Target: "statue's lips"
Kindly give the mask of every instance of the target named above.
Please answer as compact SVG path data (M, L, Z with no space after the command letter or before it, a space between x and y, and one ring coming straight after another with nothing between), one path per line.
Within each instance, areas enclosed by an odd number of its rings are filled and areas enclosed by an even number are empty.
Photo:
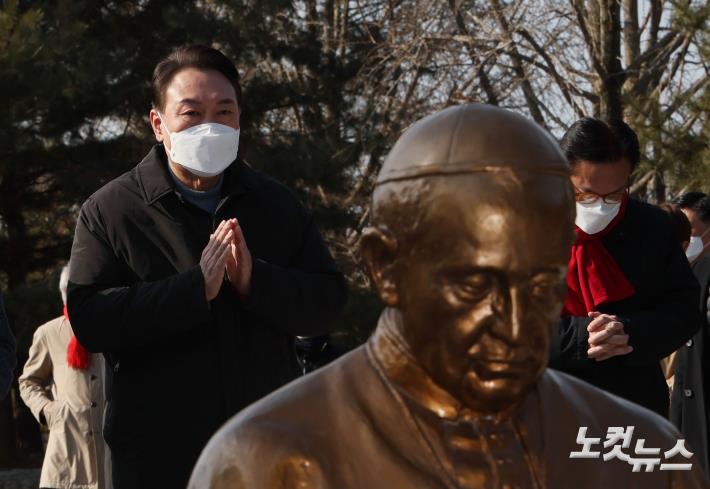
M476 358L472 360L472 367L477 373L483 377L518 376L529 372L534 368L535 362L530 357L522 359L513 359L509 360Z

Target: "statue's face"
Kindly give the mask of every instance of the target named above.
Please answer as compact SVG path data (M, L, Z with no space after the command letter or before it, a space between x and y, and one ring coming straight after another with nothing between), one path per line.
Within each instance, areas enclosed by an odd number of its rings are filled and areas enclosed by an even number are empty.
M422 211L418 233L409 243L401 243L394 274L398 308L402 311L404 336L416 359L437 383L470 408L483 412L497 412L523 399L546 366L550 333L554 319L558 318L565 292L565 276L572 236L574 218L571 186L565 177L544 175L528 177L522 181L517 177L492 174L466 174L432 179L424 186L431 199Z

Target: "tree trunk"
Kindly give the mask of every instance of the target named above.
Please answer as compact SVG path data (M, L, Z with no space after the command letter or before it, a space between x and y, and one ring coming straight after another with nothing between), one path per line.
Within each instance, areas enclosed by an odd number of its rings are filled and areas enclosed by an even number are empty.
M21 190L24 184L13 171L7 170L3 176L0 186L0 215L4 221L8 231L7 266L6 271L8 278L8 289L12 290L24 283L28 274L31 249L29 245L26 223L21 211Z
M20 192L24 187L22 182L13 171L7 170L2 176L0 184L0 215L7 226L8 240L6 263L5 271L8 278L8 290L12 291L24 283L28 275L30 255L30 249L27 233L27 226L20 207L21 197ZM13 411L10 395L4 400L0 402L0 466L10 466L17 463L20 458L17 445L17 436Z
M602 105L601 110L604 117L612 119L623 119L623 110L622 89L625 77L621 64L621 31L620 4L615 0L606 0L601 2L599 15L602 34L600 38L601 43L602 63L604 70L604 77L602 81Z
M626 68L631 64L640 56L640 37L638 17L638 7L637 0L623 0L624 25L623 29L624 45L624 59ZM638 71L626 73L626 84L627 88L631 86L638 80L639 76Z
M9 396L0 402L0 468L10 468L16 466L19 458L17 449L16 434L11 398L11 397Z

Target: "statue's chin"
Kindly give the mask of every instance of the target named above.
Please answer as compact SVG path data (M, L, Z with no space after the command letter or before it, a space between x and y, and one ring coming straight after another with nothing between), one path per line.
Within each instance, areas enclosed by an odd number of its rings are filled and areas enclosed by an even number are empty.
M482 379L476 372L472 371L467 373L461 389L462 402L471 409L480 412L497 413L505 410L520 403L532 388L536 380L528 377L501 377Z

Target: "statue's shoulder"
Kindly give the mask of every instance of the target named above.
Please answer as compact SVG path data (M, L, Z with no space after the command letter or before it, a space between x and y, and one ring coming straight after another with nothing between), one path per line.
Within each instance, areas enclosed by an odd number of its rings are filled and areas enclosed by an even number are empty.
M639 405L598 388L590 384L565 373L548 368L539 381L540 390L546 393L546 397L553 400L557 411L563 410L575 418L578 426L589 426L590 432L594 431L606 433L607 428L615 426L634 426L637 434L659 442L673 442L680 438L680 434L668 420L657 414Z
M317 461L325 459L322 454L338 445L338 431L333 429L339 416L357 404L350 399L351 393L348 388L348 377L359 369L364 358L364 348L359 348L330 364L306 376L299 378L243 410L228 421L212 438L203 451L194 469L189 488L230 489L253 487L274 488L322 488L322 472ZM288 485L273 485L271 481L289 481Z
M289 431L289 426L278 419L257 418L250 422L232 423L219 431L206 446L193 469L188 489L249 489L253 488L274 489L314 489L324 487L323 476L318 457L309 453L307 444L298 443L303 437L301 431Z
M564 373L547 369L537 383L546 442L547 488L569 487L586 488L612 487L709 488L695 455L683 453L678 447L688 450L681 435L671 423L660 415ZM661 470L659 464L691 464L690 470ZM655 469L648 471L645 462L655 464ZM634 463L640 463L639 471L633 473ZM571 457L573 452L579 455ZM579 456L586 451L587 455Z

